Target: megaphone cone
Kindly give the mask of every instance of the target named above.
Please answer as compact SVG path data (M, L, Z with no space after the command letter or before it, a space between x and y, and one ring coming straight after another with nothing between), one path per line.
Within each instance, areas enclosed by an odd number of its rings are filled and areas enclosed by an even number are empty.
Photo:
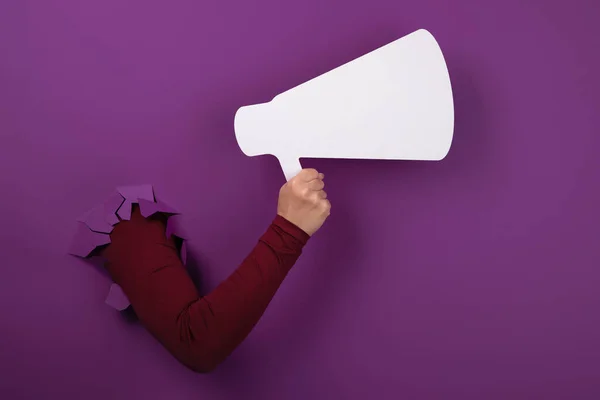
M234 127L237 141L244 154L251 156L273 154L279 159L285 176L288 180L301 170L300 157L406 160L442 160L449 151L453 135L454 111L450 79L444 58L438 43L428 31L421 29L371 52L277 96L271 102L241 107L236 113Z

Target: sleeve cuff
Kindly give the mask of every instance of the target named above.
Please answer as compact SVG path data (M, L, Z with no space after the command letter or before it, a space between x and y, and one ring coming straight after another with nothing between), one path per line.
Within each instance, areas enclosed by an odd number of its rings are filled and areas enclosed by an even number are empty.
M277 214L273 222L273 224L277 226L286 233L288 234L298 241L304 246L308 241L310 237L307 233L297 226L283 217Z

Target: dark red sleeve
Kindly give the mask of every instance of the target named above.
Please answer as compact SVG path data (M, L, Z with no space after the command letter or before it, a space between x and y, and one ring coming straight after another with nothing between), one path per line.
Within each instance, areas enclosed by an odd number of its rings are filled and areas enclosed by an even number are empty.
M111 234L111 243L104 253L108 261L106 267L114 281L121 286L141 322L156 339L183 364L198 372L207 372L213 369L229 355L250 332L264 312L286 275L298 258L309 237L306 233L282 217L276 216L249 255L231 275L208 295L201 297L182 264L172 238L165 238L165 220L143 218L135 206L130 221L120 221Z

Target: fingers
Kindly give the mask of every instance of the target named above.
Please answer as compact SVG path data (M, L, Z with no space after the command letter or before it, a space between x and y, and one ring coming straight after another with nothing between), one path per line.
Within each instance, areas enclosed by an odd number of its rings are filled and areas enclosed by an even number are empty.
M323 180L325 176L324 174L317 171L316 169L312 168L307 168L302 170L295 176L299 179L306 182L309 182L315 179L318 179Z
M324 187L324 173L319 173L316 169L307 168L309 169L304 169L289 182L289 184L303 191L321 191Z
M300 195L306 198L310 198L321 207L323 207L324 211L328 213L331 206L329 200L327 200L328 194L323 190L325 185L324 180L324 173L319 173L316 169L308 168L302 170L294 179L292 184Z
M299 179L305 182L308 182L319 178L319 174L317 170L312 168L307 168L302 170L295 176Z
M324 177L324 173L319 173L315 170L312 170L306 174L310 176L314 177L316 171L316 178L311 180L306 183L307 190L314 192L314 199L317 201L321 201L327 198L327 193L323 190L325 185L324 180L323 182Z
M307 183L307 187L311 190L315 191L319 191L323 189L325 184L324 184L323 180L319 179L315 179Z

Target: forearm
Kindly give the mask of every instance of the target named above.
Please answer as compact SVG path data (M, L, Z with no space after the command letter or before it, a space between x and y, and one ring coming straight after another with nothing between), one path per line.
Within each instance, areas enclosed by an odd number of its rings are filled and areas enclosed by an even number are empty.
M235 349L257 323L288 272L300 255L303 247L308 239L308 235L281 217L277 217L260 239L255 247L236 270L212 292L204 297L200 296L183 266L172 241L151 230L163 229L145 224L140 219L131 219L140 226L129 226L128 235L117 236L111 245L122 251L112 251L112 258L107 266L113 278L123 289L144 326L177 358L188 367L198 371L210 371ZM137 235L133 249L125 250L127 245L124 241L133 242L132 235Z
M256 246L236 270L211 293L195 302L189 309L191 333L202 340L217 344L210 347L214 352L210 358L218 363L230 354L250 332L263 314L287 274L300 255L303 247L308 239L308 235L281 217L277 217L259 240Z

